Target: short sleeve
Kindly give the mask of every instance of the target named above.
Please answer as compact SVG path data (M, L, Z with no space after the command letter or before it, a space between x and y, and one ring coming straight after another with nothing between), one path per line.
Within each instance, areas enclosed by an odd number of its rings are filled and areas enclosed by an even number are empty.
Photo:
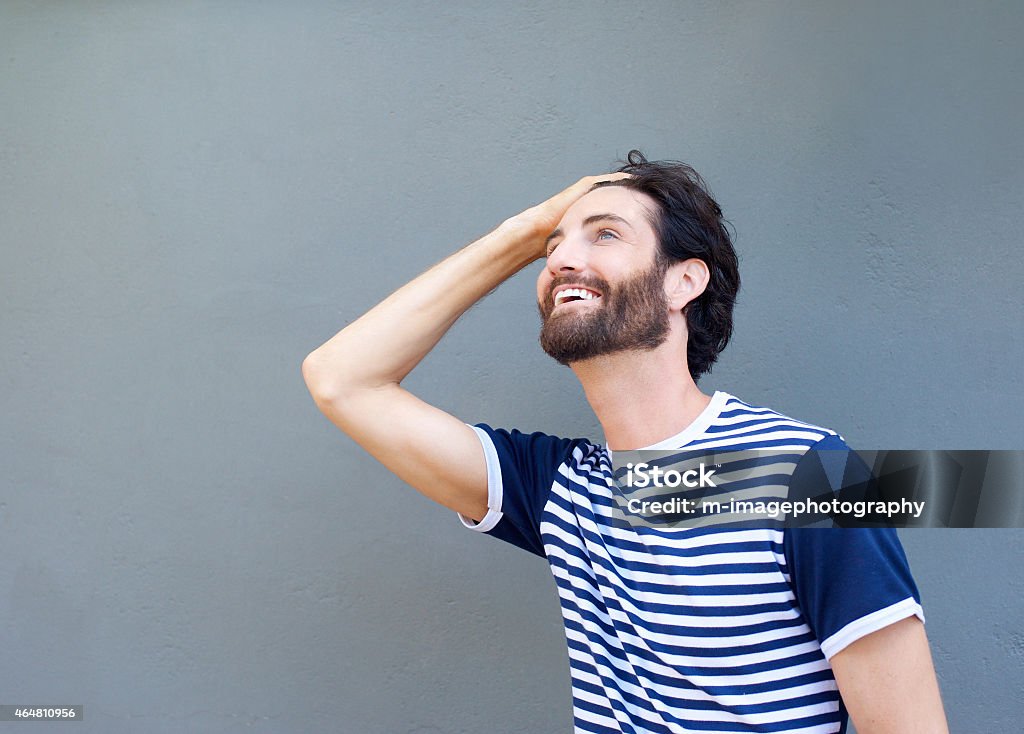
M479 523L459 514L460 520L465 527L488 534L541 556L545 556L540 531L541 517L559 467L569 457L574 440L555 437L541 433L526 434L516 430L494 429L484 423L472 426L480 441L486 458L488 481L488 512Z
M784 530L784 552L796 598L826 657L830 659L844 648L864 636L910 616L924 617L920 596L895 529L888 527L797 527ZM806 465L798 468L805 490L815 483L815 471L821 491L806 494L826 495L840 487L868 483L870 470L839 436L830 436L808 451ZM814 449L824 450L819 455Z

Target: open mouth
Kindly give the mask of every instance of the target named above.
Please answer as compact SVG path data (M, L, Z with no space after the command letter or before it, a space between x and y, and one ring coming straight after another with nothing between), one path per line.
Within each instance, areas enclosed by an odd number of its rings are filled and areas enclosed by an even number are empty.
M564 303L574 301L586 301L595 300L601 297L600 293L583 288L569 288L561 290L554 295L554 306L558 306Z

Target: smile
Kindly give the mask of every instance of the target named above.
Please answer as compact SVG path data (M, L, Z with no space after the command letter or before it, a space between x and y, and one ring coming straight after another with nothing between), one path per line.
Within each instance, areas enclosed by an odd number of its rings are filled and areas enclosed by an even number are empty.
M554 296L554 305L557 306L570 301L585 301L596 300L602 296L598 293L588 289L575 287L563 289L557 292Z

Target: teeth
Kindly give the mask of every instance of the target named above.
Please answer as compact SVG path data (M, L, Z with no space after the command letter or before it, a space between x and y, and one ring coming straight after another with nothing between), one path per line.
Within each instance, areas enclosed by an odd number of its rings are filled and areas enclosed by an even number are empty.
M571 298L577 298L583 300L592 300L598 297L597 295L590 291L584 289L573 288L560 291L555 298L555 305L558 305Z

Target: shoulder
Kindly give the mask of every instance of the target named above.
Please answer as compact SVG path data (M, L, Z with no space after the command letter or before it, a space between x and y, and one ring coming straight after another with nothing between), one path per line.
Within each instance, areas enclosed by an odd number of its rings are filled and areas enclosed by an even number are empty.
M845 440L839 432L834 429L799 419L781 411L741 399L726 392L724 403L711 429L721 437L733 436L770 445L780 442L795 442L808 447L823 442L823 447L841 448L846 446Z

